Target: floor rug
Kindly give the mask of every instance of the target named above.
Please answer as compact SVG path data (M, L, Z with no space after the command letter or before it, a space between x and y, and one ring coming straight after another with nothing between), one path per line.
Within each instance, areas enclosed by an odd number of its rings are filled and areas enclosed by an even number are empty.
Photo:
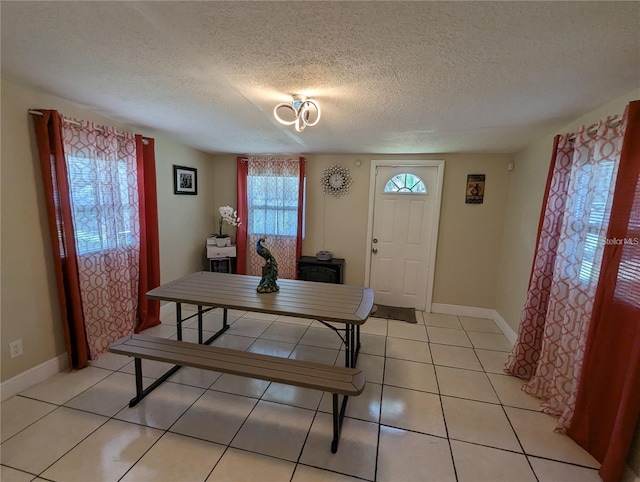
M417 323L414 308L407 308L379 305L375 304L371 316L378 318L389 319L403 321L410 323Z

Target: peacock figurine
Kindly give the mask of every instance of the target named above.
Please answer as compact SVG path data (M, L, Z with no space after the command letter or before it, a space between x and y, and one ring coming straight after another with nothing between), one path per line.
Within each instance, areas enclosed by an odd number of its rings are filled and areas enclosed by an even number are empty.
M279 286L277 285L278 267L276 260L268 248L263 245L265 238L259 238L256 245L256 250L259 256L260 256L266 260L265 264L262 268L262 277L257 289L257 293L270 293L279 291Z

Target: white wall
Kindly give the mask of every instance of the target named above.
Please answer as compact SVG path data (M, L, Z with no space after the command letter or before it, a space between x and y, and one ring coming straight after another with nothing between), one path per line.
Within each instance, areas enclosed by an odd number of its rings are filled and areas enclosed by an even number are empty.
M308 155L306 167L307 182L306 235L303 244L303 254L312 256L322 248L331 251L335 257L346 259L345 284L366 285L365 274L369 189L371 160L445 159L445 170L434 287L434 303L452 304L493 309L495 305L495 298L507 196L511 173L506 168L512 156L501 154L444 154L394 155L351 154L347 155ZM216 206L227 204L236 206L236 156L216 156L214 180ZM349 168L353 179L349 194L336 199L325 195L319 182L323 169L337 163ZM484 205L465 204L466 174L486 174L486 187ZM356 167L356 160L361 160L361 165Z
M622 114L625 107L630 101L640 99L640 89L635 89L623 96L581 117L558 131L538 141L515 155L515 167L509 188L504 233L501 243L502 255L500 259L495 308L508 324L517 332L520 320L520 316L526 296L535 247L539 219L551 155L554 134L574 132L582 125L590 125L609 115Z
M4 381L65 353L48 231L44 195L32 121L26 110L32 108L55 109L67 116L90 120L143 134L155 138L159 217L161 272L163 282L203 269L205 240L212 228L214 212L213 191L210 181L213 168L211 156L176 143L164 135L155 132L135 130L109 119L99 116L62 99L3 80L1 94L2 105L1 120L1 264L1 373L0 380ZM197 196L177 196L173 194L172 163L198 168L199 185ZM9 358L8 343L17 339L23 339L24 355L13 359Z

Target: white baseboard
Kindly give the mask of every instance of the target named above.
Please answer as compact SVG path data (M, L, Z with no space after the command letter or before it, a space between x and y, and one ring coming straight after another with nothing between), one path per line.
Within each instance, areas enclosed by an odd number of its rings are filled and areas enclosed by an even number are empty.
M0 384L0 400L3 401L13 396L58 373L68 369L68 361L67 354L64 353L56 357L26 371L10 379L5 381Z
M483 308L437 303L433 303L431 310L434 313L447 314L459 316L464 316L480 318L485 318L493 320L513 346L517 339L517 334L496 310Z

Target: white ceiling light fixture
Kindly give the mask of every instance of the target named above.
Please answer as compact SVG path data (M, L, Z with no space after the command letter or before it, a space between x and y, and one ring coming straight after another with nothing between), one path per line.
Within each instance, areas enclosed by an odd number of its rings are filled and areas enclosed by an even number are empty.
M297 132L302 132L305 128L314 126L319 122L321 115L321 110L316 100L307 98L301 95L293 95L291 103L281 103L275 106L273 113L277 121L285 126L294 125ZM289 113L290 110L293 115L293 120L286 120L279 116L278 111L282 113ZM311 121L312 115L312 111L315 111L315 120Z

